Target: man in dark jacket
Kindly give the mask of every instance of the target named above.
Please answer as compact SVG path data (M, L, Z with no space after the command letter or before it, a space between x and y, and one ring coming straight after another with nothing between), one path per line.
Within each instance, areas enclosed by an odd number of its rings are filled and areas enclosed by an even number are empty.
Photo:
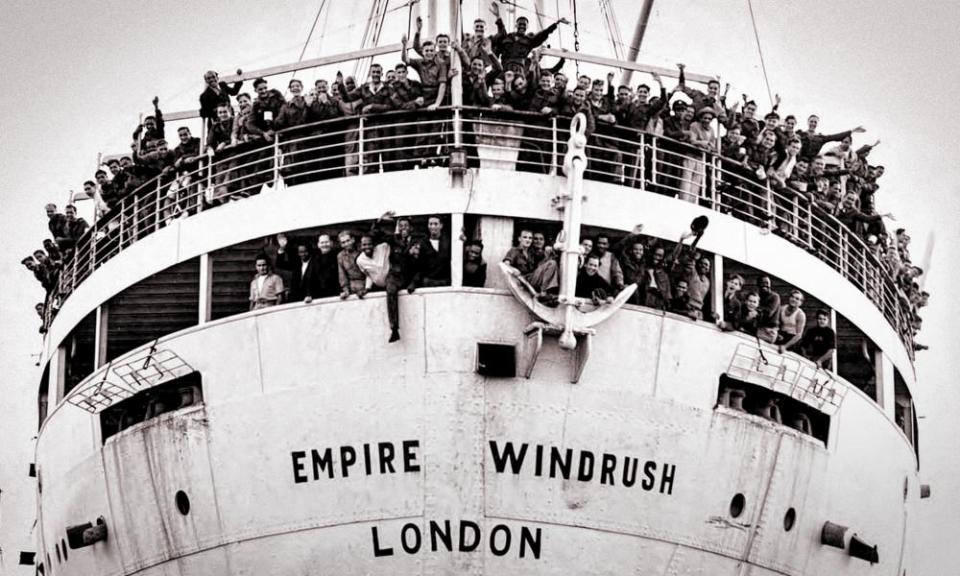
M228 86L226 82L220 82L218 74L214 71L207 71L204 75L205 88L199 99L201 107L200 110L200 117L205 121L212 121L216 119L216 109L218 105L224 104L230 107L230 96L234 96L238 95L242 87L243 81L235 82L232 87ZM242 70L236 70L238 76L242 74Z

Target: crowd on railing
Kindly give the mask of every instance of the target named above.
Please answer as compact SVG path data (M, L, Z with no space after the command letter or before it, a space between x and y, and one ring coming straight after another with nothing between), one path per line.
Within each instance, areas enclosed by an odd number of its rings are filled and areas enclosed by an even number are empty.
M909 259L909 237L903 229L889 235L874 198L885 167L870 165L868 155L879 142L854 149L852 136L865 130L861 127L830 135L818 133L819 117L810 115L806 130L798 130L796 117L779 115L780 97L760 121L757 103L747 97L730 105L718 79L709 81L705 92L687 85L684 66L679 64L679 83L668 92L659 75L653 74L658 90L654 93L647 84L616 86L612 71L603 79L580 75L572 87L562 60L551 68L541 67L541 46L563 19L536 33L527 32L528 19L520 17L511 33L498 18L496 34L488 35L482 18L457 42L444 33L423 41L419 18L411 47L404 35L400 61L391 70L372 63L366 83L338 73L332 83L320 78L308 93L299 79L289 80L289 99L262 78L254 80L255 97L242 91L242 81L229 86L212 71L205 74L200 113L205 125L205 150L187 127L177 128L178 144L171 149L158 99L153 98L154 112L135 129L130 155L111 159L84 186L86 196L97 199L96 219L109 222L90 243L110 240L118 246L144 233L144 223L124 199L134 198L152 181L167 188L164 200L156 189L157 228L172 217L252 193L262 185L271 185L278 174L295 174L287 165L303 146L299 126L316 135L328 130L317 122L354 117L366 120L365 141L358 150L356 123L337 134L339 172L358 173L357 163L378 164L385 170L438 163L425 149L451 149L449 137L418 117L392 125L376 117L394 110L425 114L450 103L451 83L460 83L463 107L527 113L518 120L532 134L546 125L536 118L569 118L581 112L587 119L589 169L587 176L634 186L648 185L651 190L727 211L778 233L815 252L819 240L845 234L858 238L896 284L912 333L921 327L917 311L928 299L917 279L923 273ZM48 206L53 242L45 242L45 253L24 259L24 263L50 292L56 287L58 266L70 256L87 226L70 205L62 216ZM295 141L283 145L284 165L269 150L283 133ZM129 211L136 222L134 231L115 231ZM520 144L520 170L525 153L539 153L536 142ZM202 191L198 169L216 167ZM805 232L796 211L801 205L810 218ZM696 301L698 287L696 279L687 283L686 292ZM651 151L642 139L651 135L663 141ZM179 197L193 191L193 209ZM476 132L463 145L477 145ZM708 182L716 192L708 199Z
M801 291L791 290L785 303L771 287L770 277L759 276L756 289L745 289L742 275L729 274L723 290L722 311L712 309L711 257L684 243L692 233L687 231L675 245L640 234L643 226L637 226L632 233L618 239L605 232L581 238L575 294L582 305L603 305L633 283L637 286L627 303L682 315L694 320L714 323L725 331L739 331L776 346L780 353L793 350L829 370L837 336L830 326L830 313L822 309L817 311L815 322L807 323ZM404 290L411 294L419 287L451 286L451 242L440 215L429 216L424 233L413 228L410 219L388 211L365 230L345 229L333 235L299 236L283 233L268 239L255 259L256 272L249 285L249 308L253 310L290 302L308 302L322 297L363 298L370 292L385 292L391 343L399 339L399 293ZM546 230L520 225L514 245L502 258L508 272L545 306L558 306L562 233L554 240ZM487 270L481 238L468 239L463 234L462 286L480 288L487 286Z

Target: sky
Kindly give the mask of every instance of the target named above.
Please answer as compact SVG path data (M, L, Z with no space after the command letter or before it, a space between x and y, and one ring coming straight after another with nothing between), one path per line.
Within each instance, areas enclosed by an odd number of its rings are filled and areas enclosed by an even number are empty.
M47 233L43 205L50 200L62 206L70 192L92 177L98 154L128 151L130 134L156 94L165 112L196 108L204 70L213 69L226 76L238 67L248 70L310 58L359 48L370 4L369 0L330 0L305 51L303 46L321 1L275 2L265 11L262 3L248 0L184 2L6 0L0 46L0 74L6 85L0 93L0 317L0 491L0 574L14 573L17 551L32 548L32 484L26 476L36 429L37 354L42 346L33 304L42 299L42 290L18 261L38 246ZM920 341L932 347L917 360L919 384L913 392L920 420L922 482L931 484L934 496L916 511L924 527L915 537L922 543L913 574L936 576L953 572L960 563L960 549L950 539L960 528L960 462L956 447L960 425L955 415L960 393L953 376L960 371L960 339L955 338L960 302L951 292L960 259L960 144L949 136L960 84L956 63L960 61L960 4L952 0L803 0L753 0L771 91L782 95L781 111L803 119L817 112L824 133L865 125L868 132L855 138L855 146L881 139L870 160L888 167L877 196L881 211L891 211L912 234L914 260L918 262L931 241L935 246L924 284L932 295ZM639 61L668 68L684 61L690 71L718 75L732 84L731 97L747 93L765 110L769 101L746 0L656 0ZM595 2L579 0L581 51L611 57L612 47ZM640 3L636 0L612 0L623 40L629 42ZM406 8L388 12L381 43L396 42L408 24ZM570 0L546 1L547 14L571 17ZM549 40L552 47L572 48L572 28L564 27ZM303 80L333 76L335 68L298 73ZM463 0L466 22L473 21L478 1ZM271 85L283 89L289 76L271 78Z

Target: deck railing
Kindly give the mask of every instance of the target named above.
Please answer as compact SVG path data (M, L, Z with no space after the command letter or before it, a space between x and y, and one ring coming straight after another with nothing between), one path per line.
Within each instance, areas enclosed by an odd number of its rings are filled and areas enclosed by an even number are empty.
M114 208L93 224L64 262L58 285L51 296L47 324L66 298L99 266L140 240L174 221L256 194L282 179L289 186L311 181L378 172L447 165L454 149L464 150L468 168L511 170L561 175L570 119L532 113L473 108L445 108L433 111L393 112L368 116L341 117L278 132L272 142L245 143L203 158L195 171L157 177L122 198ZM806 196L771 187L768 180L760 180L749 169L715 153L658 135L624 128L600 126L587 142L588 166L585 177L677 198L730 215L765 230L774 231L822 260L864 293L899 334L912 358L912 330L909 306L875 249L834 217L811 204Z

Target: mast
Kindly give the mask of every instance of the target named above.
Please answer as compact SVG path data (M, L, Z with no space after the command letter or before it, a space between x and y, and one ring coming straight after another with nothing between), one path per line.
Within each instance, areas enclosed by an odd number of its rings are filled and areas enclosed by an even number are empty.
M627 56L627 60L631 62L636 62L639 54L639 50L645 33L652 10L654 0L644 0ZM624 84L630 84L633 71L628 68L624 74Z

